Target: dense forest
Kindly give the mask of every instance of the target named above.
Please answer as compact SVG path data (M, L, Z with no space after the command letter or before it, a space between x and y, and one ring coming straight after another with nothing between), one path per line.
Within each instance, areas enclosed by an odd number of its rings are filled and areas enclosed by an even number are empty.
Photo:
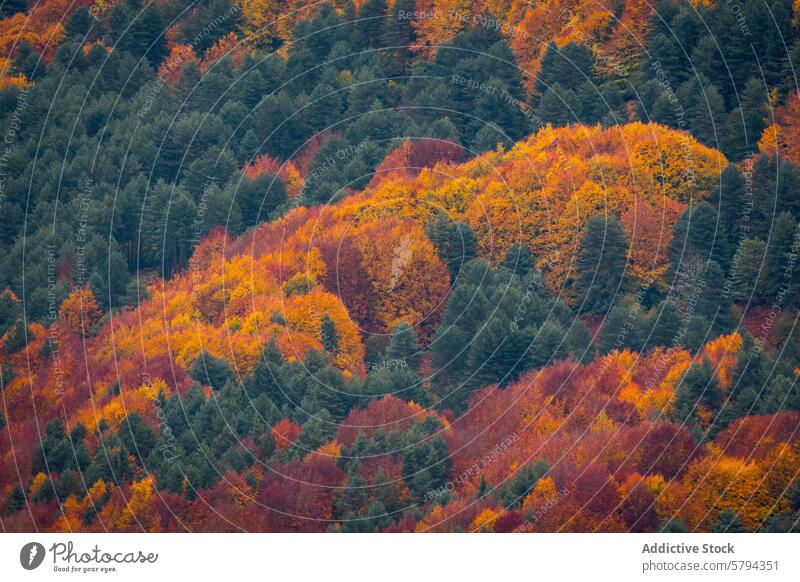
M2 531L607 532L800 532L800 165L800 93L794 64L800 60L800 6L790 0L663 0L654 5L642 0L196 0L16 0L0 6L0 437L0 523Z

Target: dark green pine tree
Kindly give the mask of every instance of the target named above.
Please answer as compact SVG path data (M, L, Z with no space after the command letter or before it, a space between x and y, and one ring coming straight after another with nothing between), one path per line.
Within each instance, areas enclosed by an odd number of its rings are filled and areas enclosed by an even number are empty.
M72 462L73 456L70 442L66 437L63 423L59 420L55 420L48 423L45 427L45 434L39 447L35 450L32 462L32 469L33 473L43 472L47 474L57 473L66 468L74 466Z
M477 95L472 105L472 114L479 120L489 120L488 124L482 126L481 130L487 127L498 127L494 143L500 142L506 147L528 134L527 120L518 105L507 97L502 97L507 86L504 82L496 77L492 77L488 82L492 89L493 93L489 94L482 92ZM472 125L473 131L478 124L483 122L475 121Z
M643 338L645 347L670 346L677 342L681 323L680 314L676 306L672 301L666 300L657 305L650 313L647 319L645 336L650 336Z
M786 315L779 318L775 324L773 334L776 350L779 350L780 356L780 361L793 368L800 367L800 343L797 342L800 337L800 329L795 328L793 317Z
M340 118L342 108L341 93L337 92L335 85L320 82L313 90L310 96L308 107L304 110L303 114L309 130L316 132L321 131L335 124Z
M76 10L69 19L65 27L65 32L67 37L77 37L81 39L88 34L93 27L94 21L87 8L81 7Z
M757 71L753 47L741 27L737 21L741 16L741 12L735 15L730 8L722 5L715 5L712 10L714 14L706 20L710 25L711 31L719 46L719 51L724 59L725 67L717 71L717 76L712 78L722 92L729 106L734 106L736 99L736 93L740 93L747 80L753 76ZM730 75L730 79L723 79Z
M301 408L319 418L322 413L329 414L333 417L334 423L339 422L345 417L352 404L353 399L349 388L345 385L343 376L340 370L330 363L330 359L313 350L309 350L306 357L306 364L311 356L320 355L319 363L325 367L315 370L299 370L293 381L292 390L295 394L302 395ZM329 431L334 427L329 423L324 423L319 427Z
M656 100L662 93L662 89L659 83L654 79L650 79L635 85L635 110L637 119L644 122L649 121L652 115L652 111Z
M768 124L769 118L769 93L760 78L750 78L741 94L740 106L734 109L728 117L726 131L727 153L731 159L738 160L757 150L757 143Z
M510 331L510 322L501 317L496 316L489 320L485 325L481 327L471 343L466 364L468 374L467 383L470 388L476 388L494 383L505 385L516 376L515 369L520 366L526 347L530 342L522 342ZM467 397L461 402L466 404Z
M418 501L423 500L428 493L442 486L445 478L449 473L451 466L450 456L446 442L440 435L428 440L422 439L422 434L418 434L416 444L407 450L404 460L403 470L412 498Z
M598 348L601 354L606 354L614 350L621 350L629 348L639 351L642 340L642 332L644 325L643 316L639 305L615 305L608 313L598 335Z
M678 123L678 111L674 102L675 97L665 92L660 92L656 98L649 112L651 120L668 126L677 127Z
M325 351L331 354L335 354L338 352L339 338L337 329L334 322L327 313L322 316L320 334L322 346Z
M577 273L577 280L575 284L576 304L581 312L602 314L608 312L617 296L625 294L630 286L629 277L626 272L628 245L619 219L615 217L606 218L601 216L595 216L589 219L581 243L576 267Z
M492 82L507 92L509 96L519 102L523 102L527 96L524 79L521 68L517 66L517 61L515 53L505 38L501 37L498 41L491 44L475 61L475 66L491 71ZM519 112L519 107L517 103L511 101L511 99L505 98L504 103L510 110ZM515 128L505 127L511 133L522 128ZM524 120L519 123L524 127ZM487 18L492 17L487 14Z
M90 456L85 441L87 431L84 425L80 422L75 424L70 433L70 442L72 446L72 460L75 468L81 471L86 470L90 463Z
M550 472L551 468L550 464L543 459L534 463L530 463L519 469L513 480L502 489L501 498L503 502L503 506L509 509L522 506L526 496L530 493L541 478L545 476Z
M766 29L761 41L765 43L763 58L763 74L769 87L776 87L780 85L784 59L787 51L785 39L792 38L794 32L796 36L796 26L793 22L793 3L784 1L778 1L768 5L764 4L762 9L767 13L762 17Z
M391 515L389 515L385 506L381 501L375 499L370 502L367 508L367 518L366 523L368 526L370 532L380 532L392 525L394 522Z
M774 515L770 516L759 530L760 533L798 533L800 530L800 513L783 513L785 514Z
M46 66L43 62L38 52L34 50L27 41L22 41L15 52L13 62L15 71L24 74L28 79L35 80L43 76L46 71Z
M309 93L318 81L323 71L318 66L319 62L310 49L301 46L291 50L286 61L284 78L288 81L285 87L286 91L277 92L278 99L274 103L293 110L297 110L297 104L294 98L302 93ZM297 130L293 123L287 123L290 127L280 136L289 135L292 129ZM294 147L297 139L292 139L290 143ZM281 147L281 142L277 141L275 145ZM284 152L289 148L283 148Z
M0 18L4 19L18 13L28 11L28 0L8 0L0 6Z
M781 95L784 96L795 90L793 68L795 63L800 62L800 38L796 38L792 43L786 55L782 58L784 70L781 76L783 79L783 84L781 88Z
M593 99L592 115L590 119L599 121L608 126L619 124L627 122L627 113L625 110L625 102L623 93L618 83L612 82L608 82L603 84L600 88L600 95ZM591 100L584 105L583 115L587 115L589 105L592 105Z
M109 32L115 43L115 50L126 51L138 57L144 55L155 68L167 54L165 27L160 15L159 10L155 3L144 4L139 0L133 0L132 2L118 3L113 6L109 18Z
M646 74L657 77L664 75L672 87L678 87L687 77L687 69L682 47L677 44L675 40L662 33L657 33L650 36L647 51L650 61L645 66Z
M576 317L568 326L566 340L569 352L575 359L581 363L587 364L593 360L595 353L592 344L592 338L584 323Z
M732 421L742 416L757 414L761 408L760 397L764 395L768 386L770 376L773 372L774 363L768 358L749 333L742 333L743 344L737 355L736 365L732 373L731 392L730 397L734 406L726 406L723 412L726 421Z
M234 237L242 232L242 219L240 210L238 204L234 204L234 195L233 188L228 188L222 189L215 185L207 188L206 205L206 215L207 221L202 230L206 232L217 226L222 226L227 234Z
M430 344L430 349L433 366L436 371L435 382L441 397L445 398L463 380L468 368L467 361L471 345L480 327L490 312L490 305L483 291L472 285L458 284L449 298L440 324ZM447 407L455 407L447 401Z
M751 227L751 236L756 236L766 241L770 238L770 233L777 214L786 210L796 217L800 216L800 198L796 194L800 189L800 168L791 162L775 155L768 155L762 154L757 158L752 170L752 189L753 197L749 223Z
M798 225L793 216L787 212L782 212L774 222L767 247L762 272L760 294L766 301L776 301L781 293L783 294L783 302L788 302L795 291L797 286L797 277L794 273L797 269L797 257L792 255L793 246L795 256L798 250L794 246L798 236Z
M527 246L519 243L514 243L510 248L500 266L508 270L522 278L526 276L534 266L533 256Z
M673 273L684 265L694 267L693 261L704 263L710 260L716 261L724 269L729 263L730 247L728 241L728 234L722 227L715 209L708 202L702 202L695 206L689 206L680 217L673 230L673 236L669 244L668 253Z
M789 502L790 510L796 513L800 511L800 478L797 478L793 483L786 491L784 495L788 502Z
M358 19L356 25L357 43L356 48L376 48L380 46L384 40L384 32L388 24L395 24L392 22L387 22L389 18L388 13L388 8L386 0L367 0L362 6L358 13Z
M590 82L585 82L578 87L574 92L580 107L578 113L581 122L588 125L592 125L601 121L606 115L611 113L621 95L613 95L609 92L612 101L607 104L603 101L604 97L603 93L604 89ZM612 84L606 84L610 86L615 86Z
M740 226L739 222L742 215L746 195L744 179L738 167L730 163L721 173L719 186L712 191L708 201L717 210L720 225L725 229L730 239L735 240Z
M704 35L698 42L691 51L691 61L695 69L697 75L701 75L706 78L715 82L720 76L720 69L725 66L721 62L721 57L718 45L714 38L710 35Z
M275 210L285 203L288 197L285 187L281 179L276 176L264 173L253 180L244 176L234 192L234 200L237 204L244 228L250 228L269 219Z
M126 419L121 424L118 431L120 439L129 453L135 457L142 466L156 443L156 438L152 430L139 413L134 412L127 415Z
M295 28L293 34L296 39L300 39L301 46L310 50L314 57L319 61L324 61L329 54L337 36L342 31L339 27L341 22L338 14L331 4L323 4L314 16L309 20L301 20Z
M710 526L709 531L712 533L749 533L749 531L744 525L738 514L733 510L729 508L722 511L717 520Z
M297 100L286 90L274 95L267 96L254 111L252 129L257 132L263 151L281 159L288 159L296 154L309 135L303 116L297 114ZM295 83L303 83L303 88L311 89L316 84L316 80L309 80L303 74L315 67L316 63L312 57L309 62L299 63L294 63L299 72L294 74L300 75Z
M553 319L549 319L537 330L530 328L517 331L510 335L508 344L503 352L511 355L507 359L515 364L509 368L504 382L508 383L518 378L520 374L527 369L548 365L558 360L564 359L568 356L571 345L571 338L563 326ZM530 345L527 353L521 354L515 349L516 345Z
M347 477L344 487L334 502L334 506L337 515L341 517L349 513L358 514L366 500L366 490L364 481L361 475L361 463L356 458L350 461L347 472Z
M468 223L453 221L443 213L439 213L436 218L426 224L426 231L438 254L447 266L453 280L457 277L463 265L477 256L477 239Z
M238 99L249 109L255 108L264 97L269 94L267 87L267 83L262 74L258 69L249 70L245 69L243 64L242 68L241 79L236 88Z
M471 143L470 148L474 154L479 154L495 150L499 147L503 150L512 142L502 129L494 123L488 123L478 131Z
M421 353L414 328L406 322L400 322L393 327L391 331L391 339L386 350L386 354L387 364L394 365L393 362L403 362L405 366L413 370L417 370L419 364Z
M712 338L728 330L731 323L731 298L725 291L725 276L717 261L709 261L701 272L700 276L705 285L698 289L693 315L706 319L711 325L710 329Z
M678 91L678 98L683 105L687 124L693 136L705 145L719 149L723 139L722 129L726 119L726 113L724 101L715 85L711 84L707 79L694 77L681 85Z
M484 475L481 475L481 478L477 494L477 499L479 500L486 496L488 492L488 486Z
M774 414L783 411L800 410L800 387L797 382L783 375L779 375L774 378L766 390L766 392L759 400L758 410L763 414Z
M627 310L623 307L619 306L614 306L607 314L604 320L597 336L597 348L601 356L609 353L614 350L622 350L625 346L626 333L625 326L627 318L626 314Z
M22 313L20 302L14 298L9 289L0 293L0 335L4 335L15 323L20 317Z
M221 358L217 358L205 351L203 351L195 361L189 370L190 377L202 385L210 386L215 390L220 390L225 385L227 381L233 379L234 374L227 362Z
M172 248L172 257L165 253L164 257L169 266L168 274L185 266L192 254L197 240L193 232L193 228L198 215L197 205L188 193L182 192L169 204L169 219L165 229L168 239L172 239L171 244L167 249Z
M663 520L659 527L658 531L661 533L687 533L688 529L684 523L679 519L674 517Z
M731 266L732 273L730 295L735 301L745 303L751 302L755 303L760 301L760 292L763 286L760 282L760 278L766 252L766 246L760 239L747 239L742 240L736 254L736 262Z
M415 13L416 7L416 0L394 0L384 31L383 46L388 48L382 53L385 70L391 75L404 75L410 72L412 54L411 49L416 39L416 31L413 20L406 15Z
M540 70L537 76L537 88L541 94L557 83L565 87L576 88L588 80L592 81L594 77L594 60L589 49L582 45L570 42L559 49L553 40L548 45L541 62Z
M702 407L713 413L718 411L722 403L722 394L712 366L706 362L702 364L693 364L685 374L676 390L674 406L671 414L672 420L680 424L698 425L698 415Z
M313 411L313 416L310 416L302 426L302 431L297 440L297 452L303 455L315 450L331 439L333 435L333 431L337 421L328 410L323 409Z
M25 496L18 484L14 484L12 489L5 501L3 509L3 514L8 516L14 513L23 507L25 503Z
M393 396L406 401L412 401L425 405L429 404L429 396L418 374L411 368L397 365L393 362L387 362L385 366L374 369L368 375L364 388L364 393L371 398L380 398L387 395Z
M543 123L550 123L556 126L560 126L578 122L582 109L581 104L573 91L564 87L559 82L554 82L544 93L541 99L537 110L537 114Z

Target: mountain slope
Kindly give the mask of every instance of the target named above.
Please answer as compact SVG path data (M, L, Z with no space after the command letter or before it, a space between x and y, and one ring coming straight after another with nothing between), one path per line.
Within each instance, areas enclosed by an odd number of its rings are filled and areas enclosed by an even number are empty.
M223 530L317 531L365 527L392 530L652 530L665 518L679 518L689 528L707 529L726 507L748 506L742 517L748 528L761 527L770 515L791 511L781 493L791 484L797 464L797 414L742 418L703 447L683 423L675 423L678 388L688 370L710 368L723 396L731 390L731 375L747 352L738 333L713 341L694 358L688 350L662 347L643 357L629 351L614 352L585 366L568 360L528 374L506 389L490 386L476 392L466 414L438 413L384 392L369 393L375 375L365 378L363 337L384 333L399 321L409 322L425 341L435 325L448 292L449 273L425 233L424 224L441 210L475 225L481 254L495 262L516 238L538 249L565 247L582 227L586 214L605 208L623 215L644 202L680 211L687 201L706 198L724 157L663 126L632 125L619 128L547 128L507 152L491 152L463 165L443 164L422 171L385 165L367 190L326 207L295 210L232 241L218 231L198 246L189 268L169 281L155 281L141 305L100 320L91 293L74 294L49 330L33 324L28 346L4 357L15 375L2 391L8 429L0 438L7 529L95 530L108 526L120 531ZM297 398L330 401L324 415L301 425L282 417L278 393L256 398L271 381ZM557 290L571 258L542 263ZM327 390L351 392L356 400L339 412ZM738 438L740 429L771 436L754 448ZM211 365L230 368L226 387L214 386ZM241 432L219 458L213 451L227 431ZM696 413L699 431L713 426L713 408ZM690 181L678 168L689 151L697 172ZM191 386L198 360L206 367L201 389ZM371 484L364 499L345 492L358 482ZM637 264L645 274L665 268L663 254L654 265ZM341 374L325 367L316 354L327 352ZM104 474L96 463L110 454L115 460ZM64 514L54 523L52 509L61 497ZM343 463L347 455L366 455L361 463ZM23 492L32 505L11 503ZM315 379L325 380L321 396L314 386ZM208 475L196 467L209 462Z

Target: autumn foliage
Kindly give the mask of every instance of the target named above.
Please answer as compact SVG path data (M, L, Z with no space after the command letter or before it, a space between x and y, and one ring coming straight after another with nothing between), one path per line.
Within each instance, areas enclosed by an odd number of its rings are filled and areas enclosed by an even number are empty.
M321 209L296 208L276 223L263 225L235 240L218 231L199 245L188 269L169 280L151 283L148 298L134 310L122 311L98 328L100 313L90 289L75 290L63 304L51 335L58 340L58 358L33 357L31 372L14 377L4 391L14 443L31 442L37 427L29 405L33 395L40 420L65 415L70 426L80 422L91 434L124 428L124 419L135 412L158 430L159 398L186 393L191 383L187 371L202 352L218 358L243 375L252 372L270 342L289 361L302 361L310 349L324 350L323 316L333 322L337 333L332 362L351 379L365 376L363 332L382 333L403 320L418 325L423 343L433 330L450 285L448 273L422 226L441 207L474 227L480 254L495 262L519 239L533 249L554 287L569 277L569 250L588 216L605 207L620 215L632 242L632 258L640 276L665 273L670 226L690 199L703 199L723 158L682 134L654 125L636 124L618 128L547 128L507 152L493 151L460 166L445 155L434 168L408 172L401 167L413 158L413 147L405 144L394 157L402 166L361 193ZM412 433L419 426L436 427L431 438L443 438L449 452L448 503L442 506L435 494L424 498L419 521L399 520L391 531L601 531L652 530L667 517L678 517L690 528L707 529L725 508L740 508L746 527L755 528L776 511L775 501L796 475L798 448L796 414L744 418L701 447L688 428L668 421L681 379L692 364L709 363L722 390L729 390L743 339L737 333L710 341L697 355L677 347L659 347L646 354L617 350L586 365L567 360L526 374L504 390L492 385L476 391L463 417L440 416L419 404L388 396L353 409L320 448L291 457L306 429L286 417L268 428L278 459L269 472L257 466L246 475L233 472L203 493L204 500L154 490L158 477L136 474L128 484L94 483L85 495L68 497L61 518L19 514L9 521L9 528L43 527L58 530L92 530L104 523L120 531L228 531L232 523L248 529L278 531L322 531L342 500L328 488L352 479L335 463L342 453L367 441ZM400 480L392 495L406 501L427 493L403 484L405 464L393 454L376 454L361 464L362 480ZM536 460L548 463L552 469L511 506L502 506L497 493ZM690 143L697 173L691 182L679 169L686 142ZM275 161L263 157L245 170L253 175L283 171ZM32 326L29 353L40 352L48 333ZM97 521L82 520L93 500L103 500ZM663 232L663 242L654 249L639 233ZM8 437L0 441L5 462L12 453ZM29 466L33 453L17 453L17 462ZM3 483L11 483L10 462L3 463ZM284 513L253 511L260 503ZM93 435L87 446L100 446Z
M575 126L553 129L548 126L506 152L491 152L459 166L442 163L415 176L394 172L391 179L378 181L374 187L343 205L341 211L358 217L396 215L425 221L444 209L452 218L468 222L478 237L480 255L498 264L515 242L529 247L554 290L576 277L572 266L587 219L600 211L622 216L628 237L632 240L632 271L642 280L649 276L661 285L668 265L666 252L675 222L690 201L698 202L707 197L726 161L721 154L696 142L690 135L653 124L632 124L607 128Z
M766 128L758 144L760 150L769 155L778 155L796 163L800 162L800 114L800 92L795 91L790 94L785 105L776 108L773 116L774 122Z
M513 0L505 2L474 2L467 0L417 0L416 10L427 15L415 23L418 35L419 51L428 54L449 41L459 32L470 26L482 26L500 31L508 40L526 77L530 91L534 90L537 72L548 43L552 40L560 47L572 41L589 47L604 73L623 71L626 75L635 70L642 57L641 31L646 30L647 22L653 11L652 4L638 0L627 0L621 4L610 1L590 2L579 0L549 0L533 3L523 0Z
M630 93L650 86L653 109L663 109L668 75L661 79L646 63L654 6L644 0L432 0L400 1L232 0L185 7L160 0L125 40L127 5L109 0L47 0L16 4L0 22L0 89L6 92L7 125L2 194L25 192L2 211L24 226L20 246L5 246L10 221L0 223L4 247L27 258L45 238L27 222L57 208L68 218L77 206L68 196L85 177L75 147L98 140L97 172L142 174L142 181L116 179L118 193L97 182L98 210L79 220L100 224L109 212L116 230L139 229L144 236L89 241L105 264L78 286L69 245L47 273L48 287L0 290L0 525L3 531L96 532L340 532L654 532L675 521L690 531L712 531L732 511L744 529L755 531L800 512L800 407L794 366L772 367L763 353L800 351L780 314L799 293L788 281L772 313L763 302L742 315L740 328L719 320L746 308L731 302L695 344L687 340L712 309L694 314L671 294L675 231L704 200L716 204L711 223L748 230L722 200L720 175L730 162L700 131L703 119L686 99L684 77L673 79L689 120L648 123ZM611 121L592 112L591 123L568 125L547 108L537 76L552 45L580 44L599 87L621 100ZM84 101L77 118L58 119L52 147L27 157L21 126L30 88L33 129L47 129L45 89L73 65L84 72L113 57L147 68L144 86L118 64L90 81L105 102ZM578 262L592 216L619 218L617 258L626 271L615 300L589 314L580 310ZM760 151L800 163L800 94L772 80L765 107L779 103L770 119L757 119ZM493 40L477 52L513 56L506 86L522 99L501 102L493 92L455 90L449 74L487 72L479 60L445 58L484 41ZM657 342L635 341L632 323L624 345L599 347L631 300L648 325L658 312L671 316ZM762 251L772 263L792 262L797 224L786 218L783 235L736 241L733 229L721 243ZM283 183L266 223L245 213L269 176ZM172 248L186 250L169 270L153 247L180 229ZM469 371L448 385L436 361L443 354ZM716 248L711 255L722 278L743 253ZM165 217L149 192L175 190ZM81 41L89 14L71 15L93 4L96 30ZM218 197L208 199L203 174L217 171ZM762 183L791 191L793 173ZM703 204L690 244L706 235ZM128 99L144 105L136 116L117 112ZM443 73L427 88L409 73ZM519 132L493 147L492 128ZM397 8L412 8L417 16L393 23ZM126 53L144 37L154 41L142 54ZM125 161L100 155L125 143ZM201 151L179 160L187 138ZM469 265L458 264L452 249L461 245ZM479 113L483 128L457 118ZM777 324L753 344L766 319ZM156 123L170 128L163 140L152 129ZM387 48L400 35L413 46ZM233 197L237 180L253 187ZM29 206L34 186L44 200ZM777 59L763 70L777 78ZM741 152L720 146L736 163ZM227 211L231 233L217 219ZM718 96L723 113L732 95ZM30 318L31 304L45 315Z

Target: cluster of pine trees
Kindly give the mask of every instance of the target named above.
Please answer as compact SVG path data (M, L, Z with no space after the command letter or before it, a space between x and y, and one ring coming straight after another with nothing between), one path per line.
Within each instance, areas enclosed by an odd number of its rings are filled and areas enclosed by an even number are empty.
M460 144L476 152L522 136L530 131L516 104L499 98L483 99L465 92L463 98L449 79L454 66L467 78L482 79L492 70L491 82L504 92L524 99L522 76L505 39L485 26L463 33L430 65L415 66L408 50L381 48L410 45L414 37L412 22L389 11L384 2L367 2L352 22L327 3L310 19L299 22L286 58L272 52L247 52L240 63L229 53L203 71L194 59L169 74L177 79L172 87L157 70L167 55L164 27L181 13L175 3L141 6L136 2L118 2L99 21L84 9L77 9L65 27L66 37L49 64L24 44L16 51L12 68L34 82L28 91L14 85L0 89L0 116L7 128L23 97L22 125L7 161L4 210L0 217L0 286L22 296L23 274L18 267L25 260L27 320L42 321L48 313L48 264L55 264L62 275L55 284L56 303L68 296L70 284L90 285L105 310L135 303L143 290L140 279L151 274L168 277L185 266L198 240L218 225L234 236L260 222L276 218L290 206L282 179L265 173L253 180L241 169L265 153L282 163L310 151L307 174L314 177L302 190L302 204L324 204L364 186L381 160L407 137L427 137ZM179 38L201 55L237 25L228 0L203 2L181 21ZM477 141L478 121L492 123L500 130ZM324 130L327 136L318 147L309 142ZM438 80L433 88L420 81L431 74ZM408 2L395 2L391 11L409 9ZM204 21L220 23L202 34Z

